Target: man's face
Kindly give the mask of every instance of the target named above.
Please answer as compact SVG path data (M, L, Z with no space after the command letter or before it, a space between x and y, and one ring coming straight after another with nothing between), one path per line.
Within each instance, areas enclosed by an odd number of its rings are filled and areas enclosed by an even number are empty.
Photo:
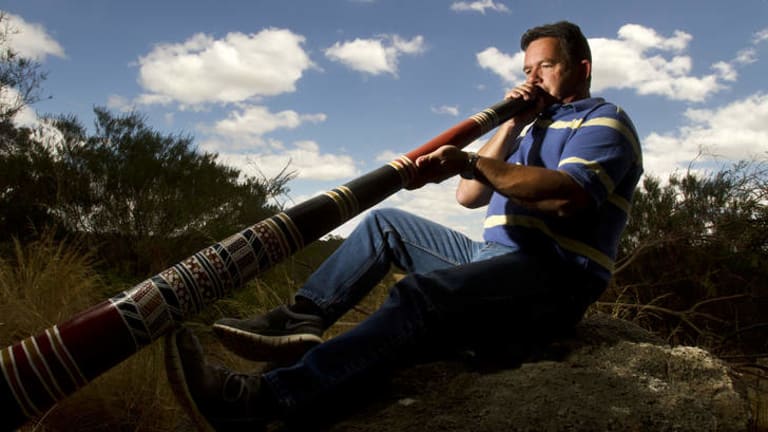
M578 68L574 68L570 66L560 49L558 39L550 36L533 40L528 46L525 52L524 66L523 70L526 76L526 82L533 84L540 87L552 96L561 102L566 103L587 96L582 94L584 81Z

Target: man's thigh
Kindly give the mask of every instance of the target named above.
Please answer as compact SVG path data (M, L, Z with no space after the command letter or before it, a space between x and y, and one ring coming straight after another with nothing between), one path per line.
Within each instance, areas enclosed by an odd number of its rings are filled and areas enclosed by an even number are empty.
M447 269L438 270L424 275L415 275L418 287L433 306L438 331L449 332L457 336L463 334L471 338L483 334L493 337L498 334L518 335L516 337L534 336L538 332L542 334L555 333L578 322L587 306L583 292L594 288L583 285L593 283L589 276L550 256L511 253Z

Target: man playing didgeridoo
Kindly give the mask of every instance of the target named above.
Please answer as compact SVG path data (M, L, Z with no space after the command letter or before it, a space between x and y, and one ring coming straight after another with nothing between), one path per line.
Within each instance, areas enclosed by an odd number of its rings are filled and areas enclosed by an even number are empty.
M197 420L221 429L257 429L273 421L305 418L320 406L324 411L339 409L348 401L370 393L372 382L402 366L469 347L545 341L573 327L603 291L611 276L620 235L627 222L632 196L642 172L641 150L636 132L628 115L615 105L590 95L592 64L590 48L579 27L566 21L530 29L521 37L526 81L507 93L506 97L535 101L532 107L501 125L476 154L449 145L416 159L420 182L439 182L459 173L462 178L455 194L460 205L473 208L487 205L483 241L475 241L458 232L402 211L392 209L372 210L331 257L318 268L297 293L294 303L246 320L225 318L213 326L226 345L244 356L265 361L294 357L296 362L259 374L240 374L207 363L196 337L184 327L172 336L171 355L177 364L175 382L182 385ZM392 264L408 274L393 286L381 307L350 331L323 342L322 333L369 292L387 274Z

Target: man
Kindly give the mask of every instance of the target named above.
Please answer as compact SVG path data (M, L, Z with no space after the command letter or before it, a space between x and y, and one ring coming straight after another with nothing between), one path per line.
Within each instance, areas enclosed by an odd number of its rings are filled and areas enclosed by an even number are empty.
M462 177L455 196L460 204L469 207L488 206L482 243L429 221L395 209L372 211L341 246L308 280L297 294L295 303L248 320L222 319L213 327L227 346L247 357L264 360L301 358L290 365L258 375L240 375L206 363L197 340L185 329L174 335L171 357L177 361L178 382L199 418L221 429L262 426L273 420L296 418L320 405L332 411L359 393L360 386L416 360L467 347L545 341L578 323L587 307L599 297L611 276L619 239L627 220L632 195L643 169L639 141L631 121L617 106L590 96L592 64L589 45L577 25L563 22L531 29L521 37L526 81L506 95L533 101L533 107L502 124L490 140L475 155L447 145L415 161L422 182L439 182L458 173ZM353 329L323 343L322 333L375 286L392 265L407 271L407 276L393 286L384 305Z

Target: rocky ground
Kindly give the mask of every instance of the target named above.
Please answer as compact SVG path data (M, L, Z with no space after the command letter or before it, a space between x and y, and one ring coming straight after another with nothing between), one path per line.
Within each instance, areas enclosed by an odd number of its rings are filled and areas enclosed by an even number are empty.
M705 351L691 347L669 347L645 331L631 324L604 316L593 316L582 322L573 337L560 341L537 355L537 359L527 361L516 367L483 371L462 361L440 362L421 365L398 373L388 389L371 403L341 421L321 429L334 432L433 431L479 432L520 431L744 431L749 429L750 415L747 401L728 367Z
M754 431L748 401L738 376L725 364L704 350L692 347L671 347L638 326L603 315L592 315L580 323L573 335L534 352L521 362L501 367L468 355L455 359L419 365L397 373L387 386L361 390L360 400L366 402L340 418L318 424L313 416L307 424L299 426L272 425L269 432L301 431L344 432L424 432L580 431L729 432ZM179 430L190 430L190 422L180 419Z

